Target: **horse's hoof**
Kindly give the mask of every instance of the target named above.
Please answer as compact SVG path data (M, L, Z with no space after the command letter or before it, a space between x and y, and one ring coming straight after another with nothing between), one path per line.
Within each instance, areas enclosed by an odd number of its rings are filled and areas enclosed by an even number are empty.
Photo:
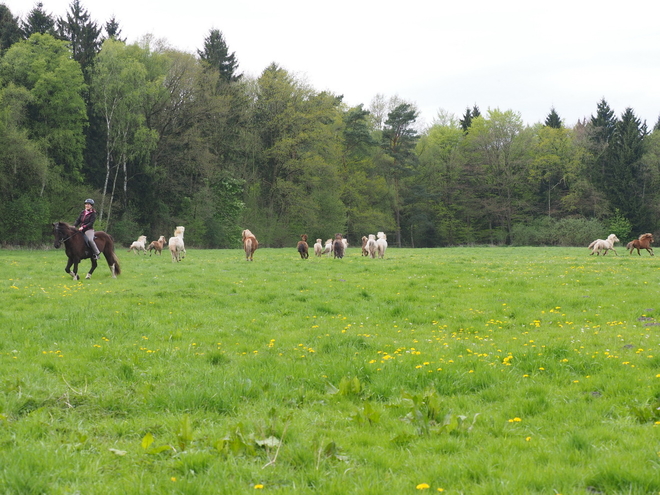
M85 278L87 279L91 279L91 274L88 273Z

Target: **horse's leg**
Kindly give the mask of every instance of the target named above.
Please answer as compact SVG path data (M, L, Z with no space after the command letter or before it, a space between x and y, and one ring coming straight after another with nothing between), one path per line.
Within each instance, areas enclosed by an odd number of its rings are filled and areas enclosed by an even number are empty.
M69 258L67 264L65 268L65 272L72 276L73 280L78 280L77 272L78 262L73 260L72 258ZM71 270L72 265L73 266L73 270Z
M70 258L69 257L67 264L65 268L65 272L68 274L72 274L70 270L73 263L72 259Z
M92 256L91 260L92 264L92 265L90 269L85 278L87 279L91 279L93 273L97 267L98 265L97 260Z

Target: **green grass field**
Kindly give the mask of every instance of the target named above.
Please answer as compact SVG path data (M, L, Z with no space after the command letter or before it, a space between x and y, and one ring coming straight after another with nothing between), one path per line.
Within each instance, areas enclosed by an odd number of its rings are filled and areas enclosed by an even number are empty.
M618 256L590 257L586 248L511 248L389 249L385 260L362 259L359 248L348 248L346 259L300 259L295 249L258 249L251 264L240 250L189 250L185 261L173 265L168 254L151 258L118 251L124 273L114 280L102 261L92 279L74 283L64 272L64 251L0 251L0 494L225 494L246 493L396 494L403 493L492 494L660 494L660 258L630 256L620 247ZM90 263L81 264L83 277Z

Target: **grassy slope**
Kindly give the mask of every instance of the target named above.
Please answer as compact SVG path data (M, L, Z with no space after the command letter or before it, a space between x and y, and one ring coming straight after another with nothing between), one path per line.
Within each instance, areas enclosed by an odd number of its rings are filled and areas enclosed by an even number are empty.
M385 260L364 259L350 247L346 259L300 259L295 249L257 250L254 263L245 263L242 251L191 251L182 263L118 252L124 273L114 281L101 265L91 281L73 282L64 273L65 257L61 251L0 251L2 337L0 345L0 482L8 493L238 493L256 490L332 493L411 493L425 487L450 493L658 493L660 481L660 415L650 405L660 394L660 317L660 260L644 256L589 257L586 249L501 248L389 250Z

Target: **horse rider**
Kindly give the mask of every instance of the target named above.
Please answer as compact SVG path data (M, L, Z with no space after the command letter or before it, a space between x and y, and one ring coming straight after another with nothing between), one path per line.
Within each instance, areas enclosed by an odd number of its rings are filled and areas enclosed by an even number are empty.
M93 252L93 259L98 261L100 253L98 248L94 240L94 231L93 226L96 219L96 211L94 208L94 199L86 199L84 203L84 209L80 214L74 225L80 231L86 236L87 242Z

